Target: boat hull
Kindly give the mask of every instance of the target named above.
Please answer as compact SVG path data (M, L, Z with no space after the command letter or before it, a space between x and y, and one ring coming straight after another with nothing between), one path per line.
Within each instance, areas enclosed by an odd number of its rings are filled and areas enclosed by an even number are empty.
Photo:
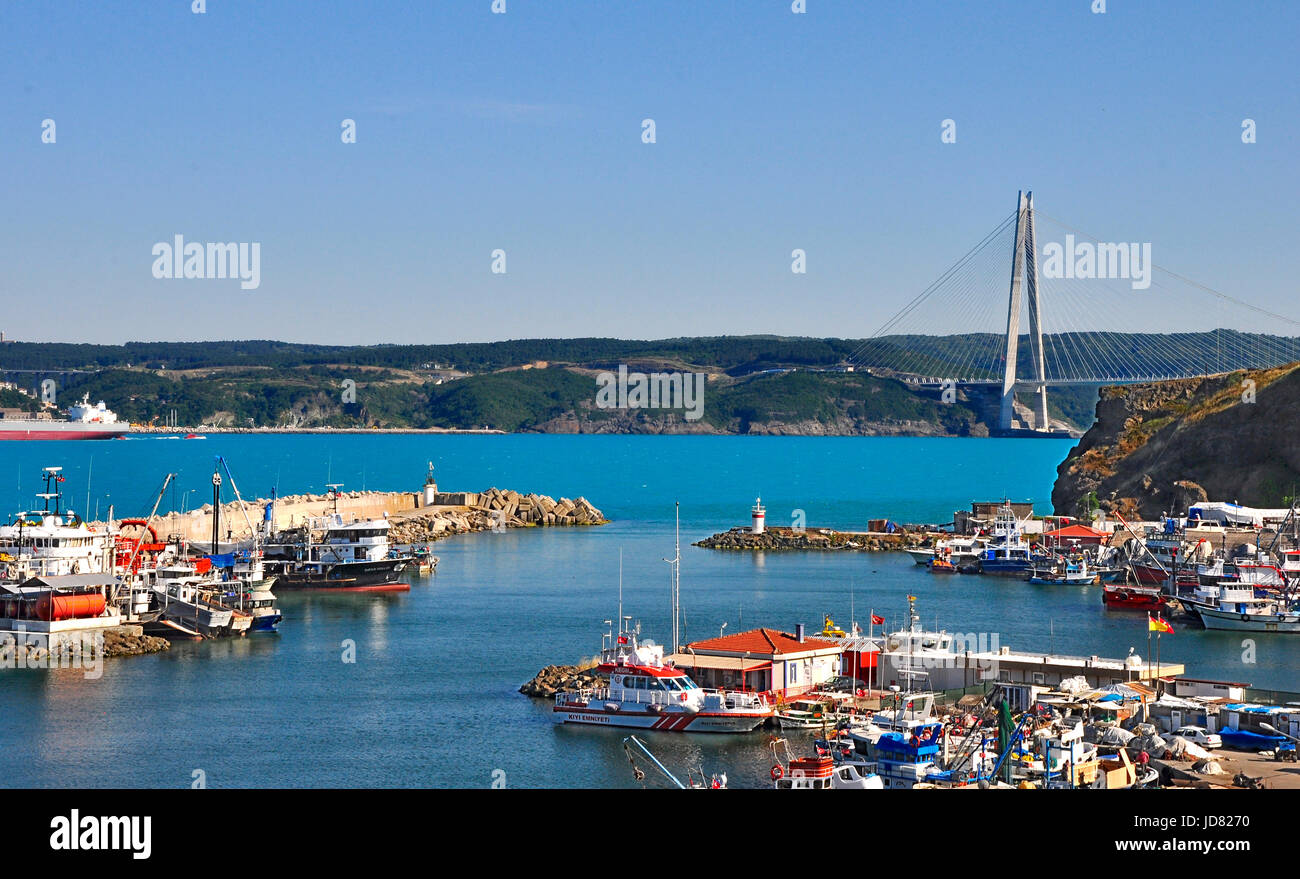
M1300 634L1300 613L1295 612L1280 614L1249 614L1237 613L1194 605L1189 605L1206 629L1234 631L1269 632Z
M322 572L297 569L291 564L282 571L276 571L276 585L281 588L352 591L409 591L410 584L398 580L408 565L409 559L392 559L379 561L338 563L330 565Z
M1143 611L1160 610L1167 606L1169 600L1159 592L1152 590L1124 589L1107 589L1103 594L1103 603L1110 608Z
M11 422L7 424L0 418L0 441L19 440L78 440L111 439L121 436L129 432L130 424L82 424L74 422L55 422L44 424L37 422Z
M607 710L601 707L556 706L553 710L555 723L615 727L622 727L670 732L727 733L750 733L772 715L767 713L728 712L724 713L671 711L658 713L639 710Z

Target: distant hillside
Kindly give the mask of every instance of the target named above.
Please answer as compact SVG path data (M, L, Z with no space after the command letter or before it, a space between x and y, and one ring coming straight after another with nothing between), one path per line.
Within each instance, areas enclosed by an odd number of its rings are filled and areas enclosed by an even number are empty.
M1268 507L1287 506L1300 485L1300 363L1276 369L1233 373L1213 377L1103 388L1096 410L1097 420L1059 467L1052 498L1056 513L1078 515L1093 498L1102 508L1151 519L1163 513L1184 513L1189 503L1209 499Z
M864 340L752 336L630 340L600 338L519 340L441 345L320 346L262 340L194 343L134 342L118 346L20 342L0 344L0 377L34 390L44 376L56 378L61 404L88 392L135 423L167 423L172 416L183 426L490 428L511 431L582 432L665 432L986 435L997 414L992 388L964 389L948 403L935 390L919 391L889 377L890 350L914 363L919 352L930 375L977 378L968 364L971 345L986 348L997 341L988 335L891 337L873 341L873 373L843 371ZM595 405L595 375L623 364L633 371L701 372L709 375L703 418L692 422L671 411L598 409ZM1190 364L1242 346L1222 345L1227 331L1201 334L1107 334L1094 341L1129 352L1131 363L1123 368L1137 377L1154 364L1144 361L1144 350L1181 351ZM1093 421L1097 385L1054 387L1049 394L1049 414L1057 424L1083 430ZM1069 341L1070 346L1089 343L1080 336ZM346 381L356 396L343 396ZM1050 336L1047 347L1064 343Z

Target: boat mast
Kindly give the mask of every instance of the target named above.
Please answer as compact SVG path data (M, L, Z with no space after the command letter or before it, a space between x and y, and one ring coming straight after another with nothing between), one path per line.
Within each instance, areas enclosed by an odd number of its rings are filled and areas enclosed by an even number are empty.
M680 632L679 626L680 612L680 502L675 502L676 515L675 538L675 554L673 559L663 559L670 564L670 596L672 615L672 653L678 652Z
M169 484L176 474L167 473L149 516L146 520L140 539L136 543L124 569L123 576L130 576L136 558L144 541L144 536L155 517L159 506ZM116 599L116 592L114 598Z
M218 553L220 512L220 490L222 479L218 470L214 468L212 480L213 490L213 508L211 552L214 556Z

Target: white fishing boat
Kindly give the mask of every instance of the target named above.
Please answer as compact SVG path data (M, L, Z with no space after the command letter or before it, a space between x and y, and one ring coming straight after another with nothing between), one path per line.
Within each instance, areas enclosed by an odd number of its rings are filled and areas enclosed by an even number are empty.
M773 715L773 709L761 693L702 689L681 670L663 661L663 647L648 640L640 644L634 631L621 631L612 644L602 649L602 661L596 670L609 677L609 686L557 693L553 709L555 723L620 727L679 732L735 733L752 731Z
M112 559L110 536L104 531L92 531L76 512L63 508L61 484L64 480L61 467L45 467L42 472L45 490L36 496L43 501L42 510L17 513L9 524L0 525L0 581L21 582L34 576L56 576L105 573L110 570Z
M1292 633L1300 633L1300 612L1292 603L1280 598L1264 598L1256 596L1254 587L1250 585L1230 585L1225 583L1219 587L1217 601L1211 604L1185 600L1182 604L1197 616L1206 629L1236 631Z
M934 557L942 558L958 566L977 562L986 545L985 539L975 536L958 536L950 539L937 541L932 548L913 548L904 550L918 565L927 566Z
M883 789L885 785L872 764L847 762L837 763L832 756L821 754L806 758L798 758L791 756L787 739L773 737L768 744L774 758L770 774L776 790L813 789Z

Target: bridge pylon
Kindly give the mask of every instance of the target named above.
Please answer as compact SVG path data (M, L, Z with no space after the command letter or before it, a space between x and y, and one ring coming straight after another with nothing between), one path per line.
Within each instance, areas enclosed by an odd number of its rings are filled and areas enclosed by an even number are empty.
M1018 212L1014 242L1006 337L1005 364L1000 405L999 427L1004 430L1014 429L1014 404L1017 379L1018 343L1023 297L1028 299L1030 348L1034 402L1035 430L1049 430L1047 411L1046 382L1034 226L1032 192L1019 191L1018 196Z

